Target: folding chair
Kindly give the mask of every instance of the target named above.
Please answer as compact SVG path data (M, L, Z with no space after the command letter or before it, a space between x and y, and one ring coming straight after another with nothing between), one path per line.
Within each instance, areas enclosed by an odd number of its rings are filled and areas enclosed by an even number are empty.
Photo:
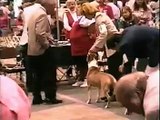
M23 76L22 75L23 71L25 71L24 65L23 67L19 58L20 56L18 53L17 49L13 47L9 48L10 47L1 47L0 50L0 60L2 64L2 67L1 72L5 75L13 73L19 73L20 77L19 75L20 80L23 80Z
M64 79L65 78L67 78L68 74L67 76L67 73L70 68L72 68L72 77L74 78L76 74L76 70L74 65L68 65L70 66L58 67L57 68L57 72L60 73L57 77L58 81L60 81ZM74 72L74 73L73 74L73 72ZM60 74L61 74L61 75L60 76ZM66 79L66 80L67 80L68 79Z

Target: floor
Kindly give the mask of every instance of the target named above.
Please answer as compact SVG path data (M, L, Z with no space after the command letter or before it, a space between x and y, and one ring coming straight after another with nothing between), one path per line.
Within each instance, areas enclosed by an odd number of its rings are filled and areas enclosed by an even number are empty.
M134 114L127 116L128 115L124 115L125 109L122 105L117 102L113 102L111 103L111 107L106 109L104 108L105 104L106 103L100 102L102 103L95 103L96 95L96 90L97 89L93 88L92 93L92 104L86 104L87 98L87 89L85 88L76 87L72 87L70 83L67 81L63 81L65 82L60 82L58 85L58 89L57 96L58 98L63 100L63 102L62 104L52 105L46 105L44 104L40 105L36 105L32 106L32 109L31 120L144 120L144 117L140 115L136 114L132 113ZM30 98L32 101L32 97L30 93Z

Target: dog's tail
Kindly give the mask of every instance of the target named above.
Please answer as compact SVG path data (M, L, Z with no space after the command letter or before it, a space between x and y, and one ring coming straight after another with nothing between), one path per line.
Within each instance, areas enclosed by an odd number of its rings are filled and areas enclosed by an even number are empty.
M111 80L111 84L114 85L118 82L117 81L113 75L109 74L107 75L109 76Z

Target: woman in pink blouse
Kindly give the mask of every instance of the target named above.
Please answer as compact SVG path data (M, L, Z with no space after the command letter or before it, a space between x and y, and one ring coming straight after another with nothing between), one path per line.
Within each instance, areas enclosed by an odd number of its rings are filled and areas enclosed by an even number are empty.
M135 0L135 2L133 6L133 13L139 20L139 25L145 25L152 26L153 21L152 20L152 15L151 11L147 6L146 0Z

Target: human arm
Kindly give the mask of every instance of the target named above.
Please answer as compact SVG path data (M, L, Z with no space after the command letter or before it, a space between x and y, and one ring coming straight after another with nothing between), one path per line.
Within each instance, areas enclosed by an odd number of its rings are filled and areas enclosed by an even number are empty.
M35 31L36 35L36 39L39 43L39 45L40 43L42 47L46 49L49 47L50 43L51 40L52 42L53 38L51 34L50 27L50 26L47 16L48 15L42 14L44 15L40 15L36 20Z
M68 31L70 31L72 29L70 25L69 26L69 22L66 14L65 12L63 16L63 20L64 28Z
M103 14L99 15L96 19L96 24L97 24L96 26L98 27L99 35L96 39L95 43L93 45L90 50L93 51L97 52L101 49L103 48L106 43L106 42L108 39L109 38L114 34L118 32L118 31L115 26L111 19L106 15L105 14L101 15Z
M106 32L108 32L105 24L103 23L102 23L98 26L99 32L99 33L98 37L97 37L95 42L89 51L96 52L97 52L101 49L102 49L105 44L108 33Z

